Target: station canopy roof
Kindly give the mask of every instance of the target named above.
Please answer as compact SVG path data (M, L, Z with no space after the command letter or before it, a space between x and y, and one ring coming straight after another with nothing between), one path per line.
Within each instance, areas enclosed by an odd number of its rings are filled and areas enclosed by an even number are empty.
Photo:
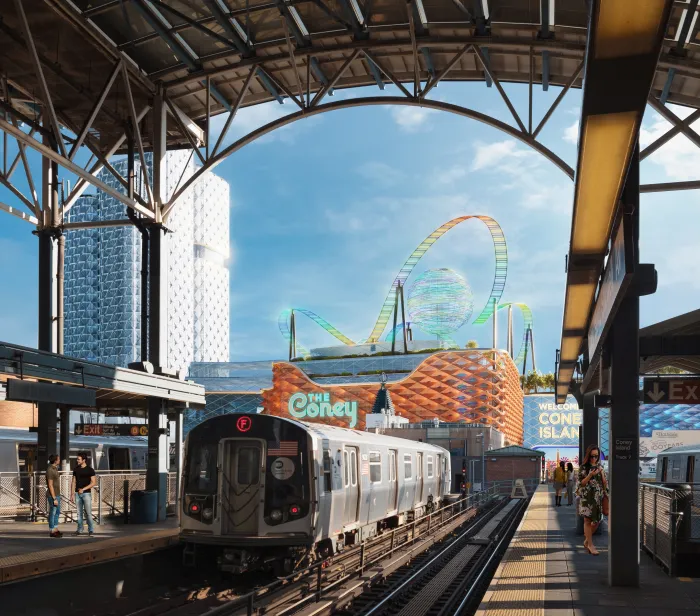
M573 87L580 87L587 32L588 4L585 0L391 0L21 0L60 123L74 132L91 125L88 141L105 153L122 136L130 114L125 85L117 78L92 124L87 121L106 82L121 61L127 66L136 112L146 112L160 83L180 111L202 128L208 116L233 109L242 91L247 90L242 106L297 97L308 88L310 94L353 87L425 81L444 74L446 80L473 81L530 82L563 86L573 79ZM682 33L688 3L675 2L652 92L659 99L695 107L700 95L700 60L697 19ZM0 58L14 108L21 108L29 120L38 116L41 85L35 73L17 11L9 0L0 11ZM189 146L179 123L168 123L168 146ZM151 147L152 136L147 115L141 132L147 149Z

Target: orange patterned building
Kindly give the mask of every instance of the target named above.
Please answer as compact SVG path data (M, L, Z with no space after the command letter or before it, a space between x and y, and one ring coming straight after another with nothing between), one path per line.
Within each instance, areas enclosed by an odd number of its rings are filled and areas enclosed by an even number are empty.
M502 351L482 350L467 350L438 352L425 359L406 377L387 384L397 414L408 419L412 423L435 418L448 422L480 423L490 425L504 434L508 444L523 444L523 396L517 368L508 354ZM365 428L365 415L371 411L380 383L342 384L330 385L316 383L293 363L279 362L273 365L273 387L262 391L264 412L275 415L329 423L343 427Z

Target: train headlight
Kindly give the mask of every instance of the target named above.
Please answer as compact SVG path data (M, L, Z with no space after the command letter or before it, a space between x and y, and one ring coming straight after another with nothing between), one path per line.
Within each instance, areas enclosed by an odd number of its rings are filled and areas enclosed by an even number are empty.
M271 511L270 516L272 520L276 521L280 521L282 518L282 511L278 509L276 509Z
M202 510L202 518L206 520L211 520L213 516L213 510L210 508L206 508Z

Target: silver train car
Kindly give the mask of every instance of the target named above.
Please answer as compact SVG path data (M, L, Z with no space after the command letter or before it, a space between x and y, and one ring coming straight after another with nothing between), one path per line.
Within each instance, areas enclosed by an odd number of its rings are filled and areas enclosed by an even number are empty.
M439 506L449 492L451 473L449 452L441 447L394 437L315 423L307 423L275 416L230 414L209 419L192 429L187 437L183 478L180 535L187 545L186 553L192 555L200 544L217 545L219 564L223 570L236 573L270 566L280 574L309 559L328 558L342 549L397 526Z
M139 437L76 436L70 435L70 456L69 465L71 469L75 467L77 454L82 451L87 452L92 466L98 471L139 470L146 468L147 452L147 439ZM45 471L36 466L37 453L37 434L27 430L2 428L0 432L0 473L9 473Z
M695 483L695 470L697 467L699 471L697 483L700 483L700 445L687 445L670 448L658 454L656 462L656 481L660 483Z

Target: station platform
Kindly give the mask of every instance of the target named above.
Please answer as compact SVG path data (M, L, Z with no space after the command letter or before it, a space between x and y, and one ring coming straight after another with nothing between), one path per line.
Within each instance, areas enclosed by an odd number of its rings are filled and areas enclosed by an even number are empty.
M608 568L607 531L595 536L594 543L601 555L592 556L583 548L583 536L576 535L576 518L575 505L554 507L554 492L550 486L541 485L537 489L517 530L476 613L480 616L673 616L700 614L700 579L670 577L643 552L640 556L640 588L610 587L607 582Z
M85 535L78 537L72 536L76 529L76 524L59 524L59 530L65 534L61 539L48 537L48 524L41 523L0 522L0 584L12 583L42 575L46 575L126 557L155 551L178 543L178 524L174 517L155 525L127 525L120 521L113 521L100 525L95 525L95 534L92 538Z

